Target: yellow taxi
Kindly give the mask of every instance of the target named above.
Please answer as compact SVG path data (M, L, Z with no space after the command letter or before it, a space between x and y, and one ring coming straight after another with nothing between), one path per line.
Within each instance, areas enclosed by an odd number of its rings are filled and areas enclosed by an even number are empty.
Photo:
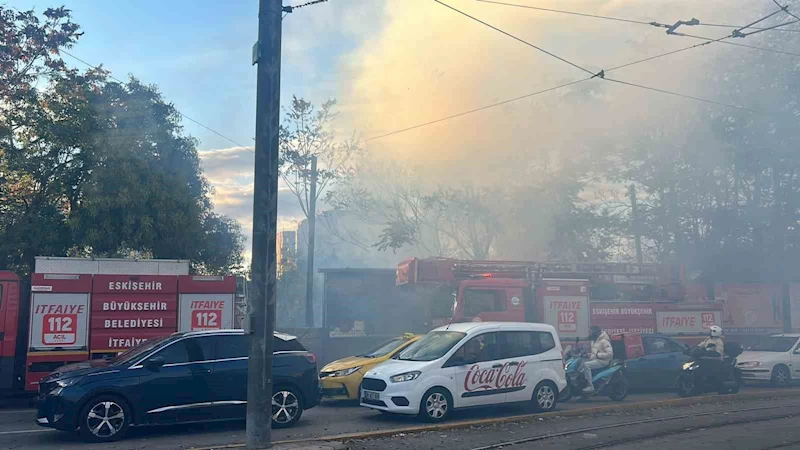
M402 336L388 340L364 353L351 357L344 358L333 362L323 367L320 373L320 382L323 400L357 400L359 395L359 388L363 377L366 372L381 363L386 361L423 336L407 333Z

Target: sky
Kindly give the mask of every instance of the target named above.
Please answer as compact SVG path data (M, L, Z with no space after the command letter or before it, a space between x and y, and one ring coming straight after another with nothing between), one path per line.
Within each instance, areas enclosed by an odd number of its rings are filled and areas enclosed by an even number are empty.
M587 73L534 49L431 0L332 0L296 11L284 19L281 94L284 105L295 95L318 104L333 97L339 101L338 133L363 137L372 155L404 161L435 181L474 181L498 184L519 175L521 165L545 158L570 158L564 149L583 148L615 131L653 126L667 116L696 110L698 103L597 80L377 140L372 137L587 77ZM184 114L231 139L224 138L187 120L184 130L198 139L206 175L214 187L215 209L239 220L249 238L252 210L252 149L255 124L255 69L251 64L251 49L257 34L257 0L212 1L208 0L118 0L110 3L88 0L10 0L19 9L66 5L85 33L71 53L95 65L101 64L119 79L131 75L158 86L166 98ZM593 72L701 42L664 33L664 28L586 18L464 0L444 0L451 5ZM740 25L762 17L772 2L764 0L504 0L511 3L668 23L697 17L700 21ZM753 51L716 44L613 72L613 77L702 98L704 87L693 82L719 52ZM303 215L285 185L279 192L279 227L288 229ZM690 32L712 38L724 37L731 29L714 27L693 27ZM778 37L780 33L764 33L746 42L756 44ZM285 4L297 5L304 0L286 0Z

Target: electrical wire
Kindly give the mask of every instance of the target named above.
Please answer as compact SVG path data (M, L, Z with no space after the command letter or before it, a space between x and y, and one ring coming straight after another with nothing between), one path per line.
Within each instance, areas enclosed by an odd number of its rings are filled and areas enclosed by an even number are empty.
M190 117L176 109L176 112L185 119L188 120L222 138L234 144L235 145L251 152L254 152L247 147L239 143L219 132ZM104 70L92 64L63 49L59 49L59 52L64 54L89 67L96 70ZM124 85L126 83L110 74L110 72L106 71L108 77L117 82Z
M718 43L752 49L762 51L779 54L791 56L800 57L800 54L762 47L752 46L746 44L742 44L734 42L725 41L722 39L714 39L706 37L687 34L681 33L677 35L690 38L708 41L707 43ZM730 38L729 36L724 39Z
M688 95L615 79L607 78L604 74L612 71L646 62L710 44L714 42L720 42L733 36L728 35L721 38L715 39L708 38L706 42L650 57L607 69L591 77L578 80L543 90L477 108L401 129L369 138L364 141L369 142L457 118L503 105L584 82L596 78L601 78L608 81L637 88L705 103L756 113L762 112L740 106ZM492 26L492 28L516 40L520 39L504 31Z
M737 109L753 113L761 113L764 111L759 111L736 105L716 101L688 95L678 93L657 88L609 78L603 78L607 81L624 85L661 93L664 94L683 98L716 105L731 108Z
M788 5L786 6L781 6L777 0L773 0L774 3L785 12L796 19L800 20L800 17L792 13L788 10Z
M574 63L529 42L503 30L475 17L447 4L440 0L434 0L435 2L452 10L481 24L501 33L507 36L546 54L567 64L592 75L595 75L595 73Z
M590 77L577 80L557 86L498 102L442 118L423 123L369 138L364 141L369 142L423 127L482 111L521 100L581 83L590 80L595 77Z
M623 18L606 16L594 14L547 8L503 2L492 0L475 0L479 2L504 6L521 8L547 12L591 18L622 22L644 25L664 27L663 24L653 21L646 21ZM770 31L772 30L790 32L800 32L798 29L778 29L778 27L761 28L757 27L732 25L711 23L701 23L697 26L719 27L737 29L749 28L762 31Z

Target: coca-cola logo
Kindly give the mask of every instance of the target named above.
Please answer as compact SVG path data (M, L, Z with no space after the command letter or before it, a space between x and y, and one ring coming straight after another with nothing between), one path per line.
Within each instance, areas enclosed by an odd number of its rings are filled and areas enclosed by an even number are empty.
M526 382L526 372L523 370L526 365L526 361L522 361L516 364L511 364L514 362L508 362L497 368L489 368L481 369L479 365L475 364L469 368L464 381L464 388L466 392L471 392L481 390L491 390L523 387Z

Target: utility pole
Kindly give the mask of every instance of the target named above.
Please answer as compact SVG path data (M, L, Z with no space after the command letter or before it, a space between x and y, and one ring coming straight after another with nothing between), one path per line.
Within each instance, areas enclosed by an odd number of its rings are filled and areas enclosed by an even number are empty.
M631 184L629 187L629 195L631 204L632 230L634 235L635 241L636 256L638 264L643 264L643 259L641 243L641 238L639 224L639 219L635 185Z
M257 64L256 125L253 212L252 274L253 287L246 328L249 335L248 385L246 423L246 445L248 449L263 449L271 447L273 334L275 326L276 298L276 259L279 117L280 108L281 28L282 0L259 0L258 41L253 48L253 65Z
M308 244L307 267L306 292L306 302L305 306L306 326L310 328L314 326L313 295L314 267L315 233L316 206L317 188L317 155L311 155L311 171L310 192L308 222Z

